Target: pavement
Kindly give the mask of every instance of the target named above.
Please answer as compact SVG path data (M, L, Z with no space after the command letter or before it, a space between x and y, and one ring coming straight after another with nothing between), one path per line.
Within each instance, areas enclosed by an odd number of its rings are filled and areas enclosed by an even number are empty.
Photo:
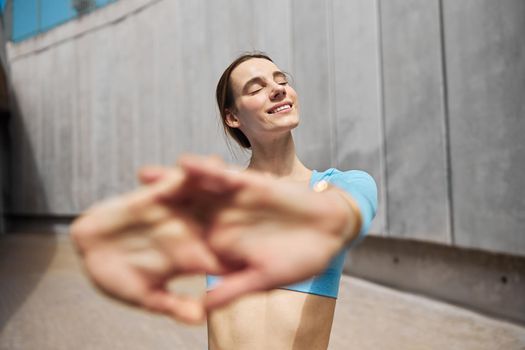
M162 316L153 315L113 301L97 292L83 274L76 255L66 234L17 234L0 236L0 350L35 350L140 349L207 349L206 325L189 327ZM489 317L460 307L378 285L364 280L343 276L329 349L333 350L446 349L471 350L517 349L525 350L525 325L519 325ZM205 292L205 284L203 276L193 276L173 283L177 291L195 295Z

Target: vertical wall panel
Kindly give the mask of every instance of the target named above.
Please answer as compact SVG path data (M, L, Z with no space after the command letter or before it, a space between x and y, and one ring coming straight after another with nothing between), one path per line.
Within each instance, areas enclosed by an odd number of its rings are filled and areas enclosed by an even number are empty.
M46 203L39 202L40 205L33 208L34 212L41 214L45 213L49 208L49 204L54 200L48 196L56 196L54 185L53 176L50 176L56 162L56 158L55 149L53 145L55 137L55 122L53 115L57 106L56 104L57 100L52 96L56 93L53 89L55 84L59 82L56 78L54 83L45 78L44 72L52 72L56 74L55 70L56 68L55 63L57 59L57 50L50 50L37 56L37 63L39 79L35 82L39 87L39 92L36 103L37 113L40 123L35 131L37 136L34 149L35 153L35 161L38 172L42 182L43 195L42 199L45 199ZM27 119L28 123L32 124L32 120ZM67 116L60 116L64 118Z
M292 59L292 19L294 15L291 8L292 4L291 0L273 0L261 1L253 0L254 24L255 22L254 31L256 48L264 52L268 53L280 68L293 74Z
M185 28L193 18L193 15L188 14L187 22L182 23L185 8L180 6L181 1L163 1L144 14L156 19L153 31L150 35L155 37L156 54L149 57L150 68L155 72L155 84L157 88L155 98L157 118L155 121L161 129L161 162L166 165L171 165L176 162L178 155L189 150L192 143L192 136L191 131L193 127L192 119L202 118L206 120L206 115L200 115L199 106L184 107L192 94L201 94L199 81L189 81L185 82L183 78L185 65L188 61L183 60L184 55L183 48L184 42L189 39L193 40L191 32L197 29L193 27ZM200 12L203 8L195 8ZM193 2L200 6L200 2ZM196 67L198 62L196 57Z
M331 89L330 48L328 43L330 31L327 19L327 1L297 0L292 2L292 13L293 67L296 89L299 95L301 124L295 134L299 157L310 167L322 170L334 165L334 158L332 154L332 143L333 113L331 104L332 98Z
M72 61L75 56L75 43L70 41L65 43L49 53L51 66L47 71L54 72L53 78L43 79L41 100L43 123L42 132L45 137L43 147L51 153L43 155L42 162L42 178L49 180L45 184L48 206L45 210L58 214L73 214L77 211L73 206L73 185L73 145L76 140L72 137L73 120L76 109L76 92L74 88L63 88L67 87L74 87L76 83L75 75L76 63Z
M26 61L21 61L16 64L10 64L12 82L13 86L29 86L23 92L14 90L12 94L11 101L13 112L13 117L10 123L9 131L11 135L11 139L18 141L12 143L10 161L11 171L10 198L11 202L6 205L12 212L17 213L24 209L24 193L23 189L30 186L25 177L26 172L23 171L25 164L30 162L33 158L28 156L29 142L27 132L27 128L24 124L22 116L30 112L30 108L31 104L23 104L25 95L30 95L32 90L36 90L36 85L31 89L28 84L28 77L21 74L17 74L17 70L24 70L29 73L33 73L31 68L34 68L34 63L31 67Z
M136 52L144 38L129 39L136 36L132 26L135 22L131 20L112 26L107 34L110 38L113 49L110 56L105 58L111 61L111 76L105 84L109 84L109 91L111 102L108 112L115 119L118 126L112 133L112 137L116 142L116 160L117 164L115 178L115 191L119 192L131 189L136 185L137 158L142 158L147 151L141 150L141 145L147 145L147 140L140 133L139 123L155 123L152 113L148 111L142 114L137 107L142 105L143 91L144 87L148 85L148 81L141 81L138 73L139 69L144 70L152 65L149 61L145 67L140 66ZM98 60L102 58L90 49L91 60ZM158 151L145 156L158 157ZM158 140L151 140L148 144L154 146ZM153 147L144 147L148 150Z
M184 107L182 114L177 117L181 126L187 129L191 138L185 150L201 154L219 153L223 156L228 155L225 143L219 128L219 120L215 112L215 78L210 65L215 53L209 51L211 41L227 42L227 37L216 36L208 31L208 23L214 19L202 15L210 3L206 1L190 2L180 0L178 10L178 25L180 45L178 56L182 68L180 78L180 83L183 88L178 99ZM215 10L225 12L229 11L228 6ZM248 4L243 4L243 10L249 10ZM244 39L249 41L249 33ZM226 23L220 23L227 29Z
M247 164L249 153L241 151L234 141L225 136L219 118L219 113L215 104L215 86L222 73L234 58L247 51L252 51L258 48L255 43L253 2L240 0L232 1L222 1L206 2L206 12L208 43L207 53L211 59L206 62L211 68L211 80L205 81L212 94L212 98L201 102L208 104L211 112L206 118L216 129L214 137L220 142L212 147L218 150L212 152L223 157L228 161L243 165ZM231 152L227 145L227 141L231 146Z
M439 0L422 2L415 1L381 1L382 50L383 58L385 128L387 179L387 200L389 233L394 236L415 238L429 241L450 242L445 136L445 118L443 100L443 80L441 52Z
M380 60L378 49L378 23L376 2L367 0L339 0L333 2L334 70L334 84L336 124L335 132L337 156L337 165L342 169L361 169L370 173L378 184L380 194L384 192L383 188L382 153L381 111ZM380 195L380 206L370 232L377 233L384 233L385 202Z
M84 209L96 200L97 196L95 189L96 182L101 180L95 178L94 168L95 168L94 162L98 160L95 153L94 140L94 126L93 113L94 105L92 98L96 91L93 87L92 81L93 71L93 60L97 60L97 56L93 54L92 46L96 45L91 34L81 37L75 41L76 47L76 54L74 57L76 64L76 84L75 88L77 97L76 112L73 117L75 121L74 138L74 178L73 182L74 194L73 194L76 199L76 210L79 211ZM103 177L104 181L107 181L107 177Z
M12 83L14 87L13 98L14 117L11 126L11 138L16 141L11 148L13 153L11 158L12 172L11 177L12 181L11 206L11 212L18 214L30 213L45 207L40 171L36 164L38 144L40 138L39 133L41 127L40 114L38 110L39 93L40 87L36 82L40 81L38 60L22 60L11 65L11 71ZM31 120L22 117L31 115Z
M116 82L112 81L113 73L112 51L113 47L112 35L103 31L96 31L91 34L89 43L92 52L96 47L97 55L90 60L91 70L89 79L92 92L89 97L90 108L91 112L89 116L92 130L90 141L93 149L91 161L93 180L93 191L99 199L118 192L117 186L116 171L118 166L117 161L117 143L123 141L115 139L115 132L119 125L118 116L110 112L112 103L111 96L112 84L119 84Z
M159 39L160 33L154 31L154 25L155 21L151 17L153 9L150 11L144 11L132 16L121 25L127 27L128 35L132 36L134 40L126 40L126 45L132 46L133 62L134 67L133 74L133 78L139 83L133 85L135 94L134 114L135 136L133 155L136 168L145 164L160 163L161 159L161 126L159 118L157 99L158 87L156 79L157 75L156 73L161 67L152 66L152 59L158 55L159 53L155 44ZM123 84L118 87L124 90L127 86Z
M471 1L444 1L448 89L449 93L454 215L456 243L460 245L525 255L525 175L525 87L525 2L521 0L493 1Z

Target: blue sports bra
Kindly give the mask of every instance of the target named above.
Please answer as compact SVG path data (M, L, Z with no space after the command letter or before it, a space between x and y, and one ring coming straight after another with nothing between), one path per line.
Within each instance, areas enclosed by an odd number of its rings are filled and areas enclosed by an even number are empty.
M362 240L368 231L377 209L377 189L375 181L368 173L358 170L347 171L343 172L334 168L331 168L323 172L313 170L309 185L311 189L314 184L322 180L327 181L351 195L358 205L360 209L362 218L362 226L358 237L354 240L350 246L342 250L338 255L334 257L326 270L321 274L304 281L290 285L284 286L279 288L334 298L338 296L340 278L342 273L345 257L348 249L355 245ZM217 276L207 275L207 288L212 289L221 279Z

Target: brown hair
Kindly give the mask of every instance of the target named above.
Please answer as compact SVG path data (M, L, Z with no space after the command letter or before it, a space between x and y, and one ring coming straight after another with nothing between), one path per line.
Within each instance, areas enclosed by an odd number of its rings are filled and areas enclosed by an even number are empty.
M251 148L250 142L244 133L238 128L231 128L226 122L226 109L233 107L234 101L233 92L231 86L230 77L232 72L237 66L246 61L255 58L262 58L274 62L271 58L264 53L260 52L250 52L242 55L237 58L226 68L218 82L216 90L216 98L222 122L225 132L231 136L242 148Z

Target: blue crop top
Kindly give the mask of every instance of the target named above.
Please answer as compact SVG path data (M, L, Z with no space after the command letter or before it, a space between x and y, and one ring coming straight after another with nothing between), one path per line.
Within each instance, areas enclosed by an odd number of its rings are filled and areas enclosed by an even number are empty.
M362 226L358 236L351 244L340 252L337 256L333 258L327 269L321 274L307 280L280 288L285 289L335 298L337 298L339 287L340 278L343 270L344 260L348 249L362 240L368 231L377 209L377 189L375 181L368 173L358 170L347 171L343 172L334 168L331 168L323 172L313 170L310 182L311 189L314 184L322 180L327 181L351 195L358 205L362 216ZM207 284L209 290L220 281L220 277L207 275Z

